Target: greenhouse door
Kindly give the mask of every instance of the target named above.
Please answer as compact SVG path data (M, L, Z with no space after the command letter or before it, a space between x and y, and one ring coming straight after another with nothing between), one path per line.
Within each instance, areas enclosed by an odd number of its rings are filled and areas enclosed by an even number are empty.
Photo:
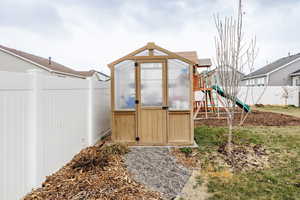
M139 144L144 145L162 145L166 143L167 131L167 110L168 108L166 104L167 100L166 99L166 67L164 62L160 61L155 62L153 61L147 61L138 63L137 68L137 84L138 106L137 105L138 116L137 139Z

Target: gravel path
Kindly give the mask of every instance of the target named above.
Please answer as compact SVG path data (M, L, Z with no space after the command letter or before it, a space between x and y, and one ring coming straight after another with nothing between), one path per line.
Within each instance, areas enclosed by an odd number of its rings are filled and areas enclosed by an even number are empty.
M164 195L166 199L172 199L176 197L182 190L191 175L191 171L177 163L175 158L171 155L168 148L162 147L132 147L130 152L125 155L125 163L129 171L129 172L133 174L135 180L147 186L152 189L160 192Z

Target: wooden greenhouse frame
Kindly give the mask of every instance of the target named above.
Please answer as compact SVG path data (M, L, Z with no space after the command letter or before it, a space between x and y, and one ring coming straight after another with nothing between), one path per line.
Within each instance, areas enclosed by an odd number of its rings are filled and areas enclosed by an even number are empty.
M130 145L192 145L194 142L194 135L193 130L194 126L193 117L193 68L197 63L158 46L152 42L113 62L108 65L111 71L111 103L112 125L112 141L117 142L126 143ZM169 104L171 100L169 91L171 86L169 84L169 68L173 61L177 63L182 63L182 72L186 74L185 78L187 90L181 90L186 92L187 99L184 103L183 100L178 100L182 109L171 109ZM157 78L162 87L161 96L159 90L155 95L159 100L161 97L161 105L149 106L144 106L142 101L147 102L143 97L146 83L143 77L146 75L145 69L149 66L149 73L155 73L151 71L151 67L155 66L163 76ZM134 99L134 105L129 109L119 109L119 103L124 97L118 93L125 93L124 84L116 83L120 79L125 79L127 75L123 74L117 70L121 69L125 62L129 62L129 67L132 75L128 74L134 79L131 90L135 92ZM128 99L128 105L131 103ZM176 102L172 104L173 108ZM150 88L153 86L150 83ZM140 76L142 72L144 75ZM183 68L186 66L186 70Z

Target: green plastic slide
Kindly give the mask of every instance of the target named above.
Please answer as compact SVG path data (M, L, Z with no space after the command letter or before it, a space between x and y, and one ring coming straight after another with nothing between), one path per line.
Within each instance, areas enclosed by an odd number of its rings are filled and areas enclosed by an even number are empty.
M246 112L250 112L251 110L250 106L244 103L238 99L236 97L236 99L233 97L226 94L225 93L222 88L217 85L213 85L212 88L220 95L225 98L232 99L230 100L235 101L236 105L238 106Z

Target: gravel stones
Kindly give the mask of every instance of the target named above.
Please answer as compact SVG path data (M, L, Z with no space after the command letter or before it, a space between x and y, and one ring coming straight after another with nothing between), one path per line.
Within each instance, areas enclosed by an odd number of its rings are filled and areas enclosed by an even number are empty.
M132 147L130 152L125 155L125 164L135 180L143 184L151 189L158 191L162 193L166 199L172 199L176 197L182 190L191 175L191 171L176 162L176 158L171 155L169 148L163 147Z

